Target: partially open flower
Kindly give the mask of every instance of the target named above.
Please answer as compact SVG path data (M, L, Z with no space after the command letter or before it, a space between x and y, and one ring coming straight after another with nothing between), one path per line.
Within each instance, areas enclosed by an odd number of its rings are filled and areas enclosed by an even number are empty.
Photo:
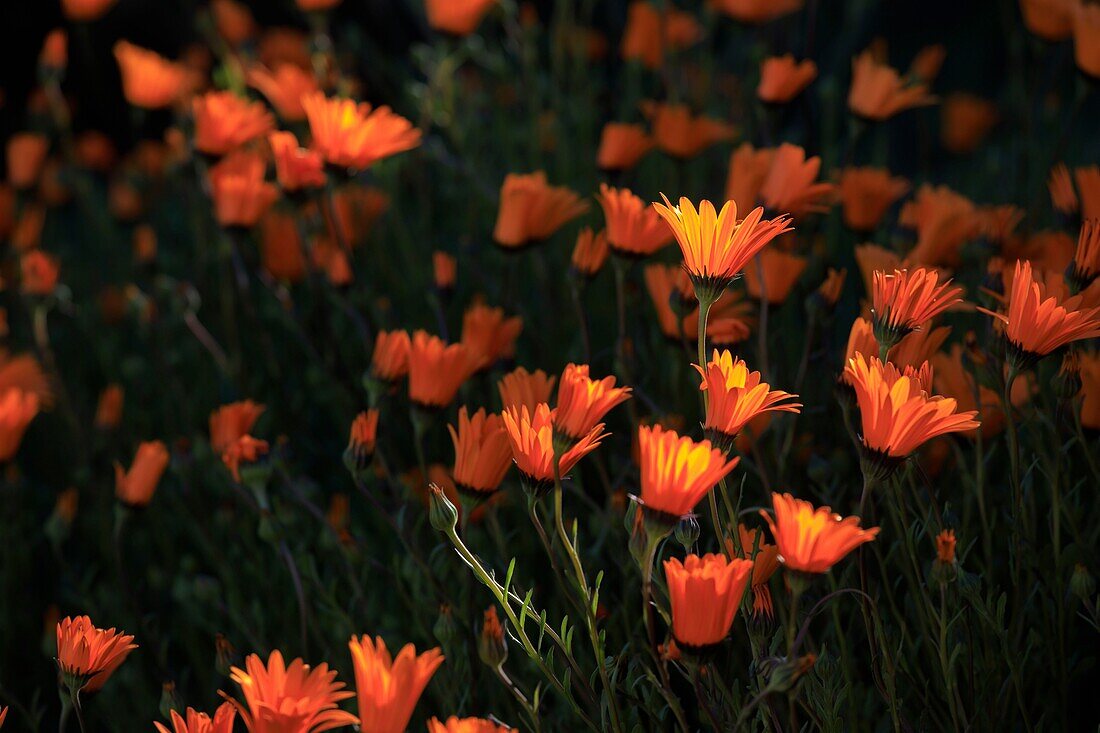
M366 471L376 448L379 412L375 407L358 414L351 425L348 444L344 455L346 467L358 478Z
M115 463L116 483L116 496L121 503L129 507L144 507L151 501L161 478L170 461L169 451L162 441L141 442L130 467L127 471L119 463Z
M1076 292L1084 290L1090 286L1100 275L1100 220L1092 219L1083 222L1079 235L1072 264L1071 280Z
M45 135L34 132L20 132L13 135L8 139L6 148L8 181L16 190L32 188L38 181L50 147L49 140Z
M915 198L904 204L899 215L899 223L903 226L916 229L918 236L917 245L909 252L908 261L929 266L954 266L958 264L962 245L980 233L982 221L975 203L945 186L932 186L925 184L918 189Z
M544 172L538 171L531 174L508 174L501 188L498 214L493 234L494 241L503 248L513 250L547 239L565 224L586 211L588 206L579 195L567 187L550 185Z
M89 616L65 617L57 623L56 632L57 664L65 683L70 689L88 692L98 691L137 645L133 643L134 637L115 630L96 628Z
M376 336L372 355L371 374L374 378L387 382L395 382L408 374L409 370L409 358L411 350L411 340L407 331L380 331Z
M797 63L791 54L781 56L769 57L763 60L760 69L760 79L757 89L757 97L763 102L777 104L790 102L810 84L817 75L817 66L812 60L806 59Z
M762 382L760 372L750 372L745 362L726 351L714 350L712 359L705 367L695 366L702 378L700 389L707 392L707 405L703 431L713 444L728 452L741 429L759 414L772 411L798 413L802 405L796 402L797 396L778 390L772 390L769 384Z
M539 403L549 403L551 393L558 377L549 375L541 369L530 372L523 367L518 368L503 376L498 383L498 388L504 410L512 408L525 407L533 414Z
M317 150L328 164L345 169L362 170L387 157L418 147L421 141L421 131L415 128L410 121L398 115L386 106L376 108L344 98L327 98L319 91L301 97L312 135L312 147Z
M594 428L612 408L630 398L631 388L623 386L615 387L616 378L612 375L599 380L590 378L590 366L570 363L564 369L559 383L554 420L555 429L570 440L578 440L591 432Z
M219 454L223 452L241 437L249 433L266 408L261 404L256 403L251 400L245 400L224 405L212 412L209 418L209 425L210 443L212 451Z
M739 211L750 211L758 205L760 190L771 169L776 153L777 148L766 148L756 149L749 143L745 142L736 148L730 158L727 178L725 198L734 202Z
M361 730L379 733L404 733L417 703L429 681L444 660L440 648L435 648L418 655L412 644L406 644L393 659L382 637L372 640L368 635L357 638L353 635L349 642L355 674Z
M613 251L622 256L641 259L654 254L673 240L672 232L662 221L657 211L627 189L616 189L602 183L597 198L603 209L606 221L607 241Z
M446 293L454 289L457 271L457 263L455 257L443 251L435 250L432 257L434 286L441 292Z
M427 722L428 733L508 733L514 729L487 719L470 717L461 719L451 715L444 723L434 717Z
M555 483L555 461L557 461L557 477L563 479L583 457L597 448L605 436L603 423L598 424L557 457L554 439L554 414L544 402L537 406L533 413L525 406L514 406L505 410L503 416L514 458L527 491L537 497L548 493Z
M418 329L412 338L409 359L409 399L419 406L427 408L441 408L450 405L462 384L476 371L479 361L466 344L448 344L441 339Z
M222 461L236 482L242 483L241 467L245 465L256 463L260 458L268 453L270 447L267 441L261 440L249 435L242 435L222 453Z
M228 91L212 91L195 98L192 103L195 122L195 147L197 151L212 156L222 156L250 141L266 135L274 126L273 118L261 103L248 101Z
M603 170L612 171L631 170L656 144L641 124L609 122L603 127L597 154L597 166Z
M606 230L602 230L597 233L589 227L584 227L579 232L571 259L573 270L586 278L593 278L603 266L610 250Z
M224 702L215 712L213 718L190 707L186 708L186 716L181 715L175 710L170 710L170 717L173 727L171 731L165 726L158 722L153 722L158 733L232 733L236 714L236 709L231 702Z
M507 432L500 416L486 413L485 409L480 409L470 417L465 406L459 409L457 427L448 425L455 453L454 467L452 473L456 487L461 492L476 499L485 499L498 490L501 482L512 462L512 453Z
M296 122L306 119L306 113L302 98L317 91L318 85L314 76L295 64L289 63L280 63L273 70L263 66L252 67L247 74L248 84L262 93L282 119L287 122Z
M689 47L701 39L702 31L694 15L671 6L657 6L644 0L634 0L628 7L627 23L623 33L620 52L624 60L636 60L649 69L658 69L664 60L666 54Z
M678 104L661 104L653 102L644 102L643 111L650 120L657 147L667 154L679 158L689 158L694 157L713 144L732 139L736 133L735 127L722 121L707 117L694 115L686 105Z
M883 121L906 109L935 103L935 98L930 95L926 83L919 82L906 85L896 70L876 59L869 48L852 61L853 75L848 100L849 109L857 116L874 121Z
M815 574L828 572L831 567L861 544L872 541L879 532L879 528L861 529L859 517L843 517L833 513L828 506L815 508L808 502L795 498L789 494L772 493L774 518L764 510L760 510L776 540L780 562L790 570Z
M24 293L36 296L47 296L53 294L57 287L60 267L58 259L40 249L34 249L20 256L20 265L21 289Z
M691 554L682 562L674 558L665 561L664 566L670 601L673 637L682 649L704 650L722 642L729 632L752 574L753 564L751 560L736 558L728 560L723 554L709 554L702 556Z
M954 93L946 97L942 106L941 141L947 150L956 154L965 154L974 151L1000 119L999 111L995 103L972 94L962 93Z

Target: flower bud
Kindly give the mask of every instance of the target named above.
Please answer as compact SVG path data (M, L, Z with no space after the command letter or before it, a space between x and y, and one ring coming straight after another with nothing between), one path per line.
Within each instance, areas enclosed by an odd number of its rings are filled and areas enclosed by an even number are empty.
M506 640L502 626L497 615L496 606L490 606L484 613L484 619L478 641L478 654L483 663L494 669L498 668L506 661L508 653Z
M447 533L453 532L458 520L458 511L452 502L447 498L442 489L437 484L433 483L429 485L429 495L430 505L429 516L431 524L436 530Z
M439 614L433 628L433 633L437 640L443 647L447 648L456 640L458 628L454 620L450 605L444 602L439 609Z
M681 517L675 529L675 536L677 540L684 548L685 552L690 552L699 539L701 534L701 527L695 514L688 514Z
M164 718L169 718L172 712L179 713L182 709L180 701L176 693L174 681L165 681L162 686L162 692L159 704L159 709L160 715Z
M234 659L236 652L230 641L221 633L215 634L215 650L216 652L215 663L218 673L224 676L228 676L234 663Z
M1070 587L1071 591L1075 596L1084 601L1090 601L1096 592L1096 583L1094 578L1084 564L1077 564L1074 569L1070 583Z

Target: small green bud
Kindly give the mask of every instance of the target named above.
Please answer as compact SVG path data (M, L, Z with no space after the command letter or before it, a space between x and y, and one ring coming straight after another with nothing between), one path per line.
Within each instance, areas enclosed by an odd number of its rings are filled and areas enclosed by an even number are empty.
M439 531L448 533L453 531L458 521L458 512L455 506L446 496L441 488L434 483L429 485L429 493L430 505L429 516L432 526Z

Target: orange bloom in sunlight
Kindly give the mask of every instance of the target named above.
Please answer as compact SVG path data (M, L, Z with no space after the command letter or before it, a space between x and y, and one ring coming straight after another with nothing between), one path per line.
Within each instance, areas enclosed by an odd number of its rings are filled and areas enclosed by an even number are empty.
M418 329L412 337L409 359L409 400L422 407L441 408L451 403L460 387L477 369L479 357L472 353L468 346L461 343L449 345L440 338Z
M764 209L759 206L738 223L736 204L728 200L718 214L710 201L702 200L698 212L688 198L682 197L677 208L662 194L664 205L655 203L654 207L670 226L677 240L684 258L684 266L696 288L697 298L713 300L744 268L747 262L777 236L791 229L789 217L785 215L769 220L763 219Z
M796 215L823 211L827 208L823 200L832 193L834 185L826 182L814 183L820 170L821 158L816 156L807 159L803 148L784 142L777 150L768 173L763 182L759 194L768 210L789 212Z
M952 286L950 280L940 283L940 274L936 271L923 268L916 268L911 270L894 270L893 275L882 271L874 271L872 282L872 313L876 339L882 344L893 346L903 337L960 301L961 288Z
M705 368L695 365L702 378L700 390L708 393L705 421L703 425L706 436L716 445L728 450L731 442L748 422L764 412L787 412L798 413L802 405L794 401L799 397L780 390L772 390L769 384L762 382L760 372L754 371L750 372L745 361L735 357L727 350L720 352L716 349Z
M606 230L602 230L596 233L589 227L584 227L579 232L571 259L573 270L586 278L593 278L603 266L610 250Z
M1048 181L1048 186L1053 207L1058 212L1064 214L1072 214L1078 210L1079 203L1068 168L1064 163L1058 163L1051 169Z
M250 432L258 419L266 409L264 405L256 403L251 400L245 400L224 405L213 411L209 418L210 445L213 452L220 454L228 448L240 438Z
M267 210L260 221L260 258L263 269L274 279L291 283L301 282L306 276L306 261L302 246L301 236L292 213L282 211L273 207Z
M213 156L221 156L250 141L266 135L274 126L273 118L261 103L248 101L228 91L212 91L195 98L192 103L195 126L195 150Z
M16 189L26 189L35 185L38 181L49 150L49 139L43 134L31 132L22 132L12 135L8 140L6 150L7 157L8 183Z
M782 56L768 57L762 61L760 69L760 79L757 89L757 97L762 101L768 103L784 103L789 102L805 89L817 76L817 65L811 60L807 59L797 63L792 55L787 54Z
M373 641L367 635L357 638L352 636L349 643L354 667L361 729L375 733L404 733L417 702L431 678L444 660L440 648L435 648L418 655L412 644L406 644L393 659L380 636Z
M299 147L298 141L293 133L279 131L271 133L268 137L269 143L273 152L277 178L284 191L293 192L305 188L316 188L324 185L326 179L323 169L323 161L315 151Z
M918 82L907 86L895 69L877 60L869 48L852 61L853 74L848 99L848 106L855 115L874 121L883 121L906 109L918 106L933 104L936 99L929 94L927 84Z
M746 290L751 297L758 298L764 296L768 303L775 305L783 304L808 263L805 258L772 248L761 251L759 263L748 263L744 272ZM763 276L763 289L761 285L761 268Z
M278 197L278 190L274 185L264 180L265 166L264 159L258 153L239 150L227 156L209 170L209 177L216 219L224 227L250 227L256 224L264 213Z
M34 249L22 255L20 259L20 266L21 288L23 292L33 295L44 296L52 294L56 290L60 267L57 258L39 249Z
M709 4L716 10L723 13L736 20L748 24L759 24L766 23L788 14L795 12L803 7L804 0L709 0Z
M734 201L739 210L752 210L758 203L760 189L771 168L776 152L776 148L764 148L757 150L748 142L741 144L731 155L726 187L726 199Z
M271 652L266 665L258 655L252 654L245 659L245 668L231 667L230 678L239 685L245 700L244 704L232 698L227 698L237 709L249 733L308 733L327 730L357 723L358 718L338 708L340 702L353 696L352 692L344 691L345 683L335 681L338 673L323 662L314 669L298 657L287 666L280 651L276 650Z
M565 186L550 186L544 171L528 174L507 174L501 188L499 210L493 234L494 240L505 249L514 249L547 239L566 223L588 210L588 204L577 194Z
M1057 42L1069 38L1073 31L1073 7L1072 0L1020 0L1020 7L1024 22L1029 31L1045 40Z
M855 390L860 410L863 445L877 457L885 459L888 465L906 457L932 438L955 432L966 432L979 427L975 411L957 412L957 400L927 393L928 385L911 372L902 373L891 363L884 364L874 356L868 361L862 353L849 360L845 370L849 382Z
M659 149L673 157L686 158L694 157L713 144L731 139L737 134L734 127L722 121L703 116L695 116L685 104L669 104L647 101L642 103L642 110L651 123L656 144Z
M62 0L61 4L64 15L69 20L76 22L90 22L101 18L118 0Z
M545 403L540 403L532 413L526 406L515 406L505 409L502 415L515 461L527 490L536 495L546 494L553 486L555 479L555 459L558 463L558 476L563 479L583 457L597 448L605 436L603 423L598 424L558 457L554 445L554 414Z
M455 716L451 716L444 723L434 717L427 721L428 733L507 733L516 730L504 725L500 725L491 720L471 717L460 719Z
M652 70L660 68L666 54L689 47L701 39L702 31L693 14L668 6L658 7L644 0L634 0L628 7L627 22L623 34L620 50L623 60L637 60L645 67Z
M1072 18L1072 23L1074 42L1074 55L1078 69L1094 79L1100 77L1100 8L1090 3L1080 2L1073 7Z
M247 81L249 85L263 94L281 118L288 122L296 122L306 119L306 112L302 101L305 96L318 91L318 84L313 75L293 63L280 63L273 70L263 66L254 66L247 71Z
M225 702L217 708L213 717L189 707L186 710L186 718L174 710L170 710L170 717L173 727L171 731L165 726L157 721L153 723L159 733L232 733L236 714L236 709L231 702Z
M0 397L0 462L5 462L11 459L17 452L27 428L39 411L39 397L32 392L27 392L15 387L9 387Z
M869 167L852 167L842 170L839 179L839 196L842 203L842 212L845 225L858 232L871 232L877 229L889 207L908 192L909 185L905 178L891 176L889 170Z
M597 153L597 164L600 169L611 171L620 171L632 169L656 144L641 124L609 122L605 124L602 130Z
M713 447L709 440L695 442L689 437L682 437L674 431L656 425L652 427L639 426L638 439L640 474L640 492L639 503L646 511L664 515L674 522L680 517L690 513L704 496L739 463L739 457L728 460L722 451Z
M859 545L874 540L880 528L861 529L859 517L843 518L833 513L828 505L816 509L809 502L794 498L791 494L772 493L774 520L765 510L761 511L776 541L780 559L784 566L791 570L807 573L824 573Z
M409 373L409 359L411 351L411 340L407 331L380 331L376 336L372 355L371 372L372 376L383 381L395 382Z
M67 617L57 622L56 635L57 663L66 685L89 693L100 689L136 646L133 642L134 637L112 629L100 629L95 627L90 617L86 616Z
M124 95L128 102L136 107L147 109L161 109L171 105L181 98L189 84L188 70L181 64L167 59L154 52L136 46L124 40L115 43L113 51L119 67Z
M957 154L969 153L976 149L999 120L1000 116L996 103L968 93L954 93L945 97L941 110L941 142L948 151Z
M1010 346L1017 352L1014 356L1018 366L1025 367L1034 361L1073 341L1100 336L1100 307L1083 307L1081 295L1073 296L1060 301L1054 294L1048 297L1046 287L1033 279L1031 263L1027 261L1017 261L1008 301L1008 315L993 312L983 308L978 309L1005 324L1004 332Z
M498 383L498 388L504 409L526 407L533 415L539 403L549 403L549 399L557 377L548 374L540 369L530 373L523 367L519 367L513 371L503 376Z
M223 452L221 457L223 463L229 471L235 481L239 483L242 481L240 470L242 464L251 464L259 461L261 457L267 454L270 447L268 442L249 435L245 435L240 437Z
M1083 222L1079 235L1072 264L1072 278L1078 291L1085 289L1100 275L1100 220L1092 219Z
M343 98L326 98L322 92L314 92L300 98L309 122L312 138L312 147L319 152L327 163L338 167L359 170L367 169L378 160L419 147L421 140L421 131L415 128L410 121L395 113L387 106L372 108L368 103L359 103Z
M623 256L642 258L652 255L672 241L673 236L668 227L664 225L657 211L627 189L615 189L601 182L597 198L603 209L607 225L607 240L612 250Z
M490 495L497 490L512 461L511 445L501 417L480 409L470 418L465 406L459 409L457 428L448 425L455 453L454 467L452 473L457 488L467 494L483 498Z
M143 507L149 504L152 499L160 480L170 461L169 451L162 441L141 442L129 470L125 470L120 463L115 462L116 486L116 496L122 504L132 507Z
M478 370L485 369L493 365L499 360L513 358L515 351L515 342L523 328L522 318L518 316L505 317L503 309L488 306L483 303L474 303L464 312L461 343L466 347Z
M736 558L728 560L721 554L708 554L701 557L690 553L682 562L675 558L665 560L664 565L672 616L672 633L677 643L684 648L704 648L720 643L728 635L750 579L753 567L752 560Z
M435 30L458 36L465 36L474 32L487 12L496 4L497 0L426 0L425 4L428 23Z
M590 366L570 363L564 369L559 383L554 420L555 429L573 441L591 432L598 422L613 408L630 398L631 387L615 387L616 378L612 375L599 380L590 378Z
M1082 399L1081 408L1081 422L1083 427L1093 430L1100 430L1100 354L1093 352L1082 352L1078 353L1079 359L1079 371L1082 384L1080 395Z

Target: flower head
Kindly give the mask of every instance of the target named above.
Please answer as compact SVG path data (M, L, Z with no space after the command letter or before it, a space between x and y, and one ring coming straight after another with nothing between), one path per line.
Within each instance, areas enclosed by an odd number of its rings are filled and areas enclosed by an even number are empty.
M735 128L727 123L710 117L694 115L686 105L678 104L661 104L653 102L644 102L643 111L651 121L655 141L658 148L669 155L679 158L692 158L714 144L732 139L736 132Z
M1086 289L1100 276L1100 219L1091 219L1083 222L1080 231L1072 264L1072 271L1071 275L1074 287L1079 291Z
M699 388L708 394L704 431L715 445L726 445L740 433L743 427L758 415L767 412L787 412L798 413L802 405L796 402L797 396L778 390L772 390L769 384L762 382L760 373L755 371L750 372L746 363L742 360L733 356L728 350L720 352L716 349L711 360L705 367L695 366L703 378Z
M1062 214L1071 214L1077 211L1080 206L1070 173L1065 163L1059 163L1052 167L1048 179L1048 187L1053 207L1058 212Z
M652 427L639 427L640 504L646 511L676 519L691 512L703 497L739 463L739 457L728 460L722 451L713 447L710 441L695 442L689 437L682 437L675 432L656 425Z
M0 396L0 462L5 462L11 459L18 450L28 425L38 413L40 404L39 396L33 392L28 392L16 387L9 387Z
M278 191L274 185L264 180L265 162L258 153L239 150L227 156L209 170L209 176L217 221L224 227L250 227L256 224L264 213L278 197Z
M116 484L116 497L125 505L135 507L145 506L151 501L160 480L170 461L170 455L163 441L152 441L140 443L129 470L124 470L121 464L115 462Z
M548 374L541 369L530 372L523 367L519 367L502 377L498 383L498 388L504 410L516 407L527 407L529 412L533 413L539 403L549 403L551 394L557 377Z
M520 316L505 317L503 309L491 307L478 301L464 312L461 343L467 347L479 370L488 368L501 359L510 359L515 354L515 342L523 328L523 322Z
M881 271L874 271L872 282L872 311L875 336L879 343L891 347L904 337L960 301L961 288L951 286L951 280L941 283L938 271L922 268L917 268L910 270L896 270L891 274Z
M973 152L999 120L1000 116L996 103L972 94L958 92L947 96L941 108L941 142L950 153L963 154Z
M559 383L554 420L555 428L571 440L576 440L591 432L598 422L614 407L630 398L631 387L615 387L616 378L612 375L599 380L590 378L590 366L569 363L564 369Z
M679 646L689 648L705 648L720 643L728 634L752 574L753 564L751 560L736 558L728 560L721 554L709 554L701 556L690 554L682 562L674 557L663 562L668 587L672 619L672 633Z
M1089 3L1079 2L1073 6L1072 20L1074 55L1077 67L1080 71L1094 79L1100 78L1100 9Z
M224 405L212 412L209 418L210 448L216 453L222 453L240 437L249 433L262 413L266 409L264 405L256 403L251 400L245 400Z
M173 726L171 730L159 722L153 722L158 733L232 733L236 715L236 709L231 702L225 702L217 708L213 718L188 706L185 717L174 710L170 711L170 719Z
M369 458L374 452L376 446L378 425L380 414L376 407L360 412L353 421L349 433L348 449L363 459Z
M609 122L603 127L597 152L597 166L603 170L620 171L632 169L654 147L655 142L642 125L630 123Z
M444 722L434 717L429 720L427 724L428 733L508 733L514 729L487 719L470 717L461 719L455 716L451 716Z
M1020 0L1020 7L1024 22L1029 31L1045 40L1055 42L1067 39L1073 32L1073 5L1072 0Z
M807 59L797 63L791 54L781 56L769 57L762 61L760 71L760 79L757 89L757 97L763 102L777 104L790 102L810 84L817 75L817 65L811 60Z
M432 257L434 286L440 291L448 292L454 289L457 273L457 263L455 257L452 255L440 250L435 250Z
M465 406L459 409L457 428L448 425L455 453L454 467L452 473L457 488L461 491L483 498L496 491L512 462L512 453L507 432L500 416L486 413L485 409L480 409L470 417Z
M448 344L441 339L419 329L412 337L409 358L409 397L415 403L423 407L435 408L444 407L452 402L459 388L474 372L479 364L478 359L464 343Z
M747 142L737 147L730 157L726 188L726 199L734 202L739 211L750 211L757 205L761 188L770 171L777 152L777 148L765 148L757 149Z
M804 0L709 0L709 4L717 10L742 23L751 24L763 24L797 11L803 7Z
M258 65L249 69L247 75L248 84L262 93L283 120L289 122L298 122L306 119L306 112L302 100L307 95L317 91L318 85L314 76L297 65L283 62L279 64L273 69Z
M326 180L323 169L323 162L320 156L314 151L300 147L294 133L280 131L271 133L268 138L274 157L277 179L284 190L290 192L298 191L304 188L315 188L323 186Z
M421 141L421 131L413 127L412 123L386 106L376 108L344 98L327 98L320 91L302 96L302 103L308 119L312 136L311 147L319 152L328 164L345 169L363 170L382 159L418 147Z
M859 517L843 518L833 513L827 505L815 509L809 502L794 498L791 494L772 493L774 519L766 511L760 510L776 540L780 561L787 569L807 573L824 573L859 545L874 540L880 528L861 529Z
M381 331L377 334L372 354L371 373L373 377L388 382L394 382L408 374L411 349L411 339L407 331Z
M545 493L553 486L555 479L555 459L558 463L558 477L563 479L583 457L597 448L605 436L603 423L597 424L585 435L576 441L558 457L554 442L554 414L545 403L540 403L532 413L526 406L514 406L505 410L502 417L507 430L513 457L528 490L535 494Z
M243 435L238 438L223 452L221 457L224 464L231 474L236 483L242 483L241 468L242 464L251 464L256 462L269 451L269 443L249 435Z
M529 174L508 174L501 188L499 208L493 236L498 245L507 249L515 249L547 239L565 224L586 211L588 206L579 195L567 187L550 185L544 172L539 171Z
M393 659L381 637L372 640L368 635L357 638L353 635L349 642L355 673L358 707L361 729L375 733L404 733L417 702L431 678L445 659L438 647L417 655L413 644L406 644Z
M183 65L169 60L152 51L141 48L121 39L114 45L113 52L119 67L124 95L129 103L136 107L147 109L158 109L167 107L178 101L188 87L188 71Z
M858 232L872 232L877 229L885 214L892 204L906 194L909 189L909 185L905 178L892 177L888 170L868 167L861 168L853 167L842 170L839 180L839 194L844 222L847 227Z
M692 14L669 6L658 7L644 0L634 0L628 7L627 21L620 48L621 57L626 60L636 60L649 69L659 69L667 52L673 52L690 46L698 41L702 35L699 23Z
M897 71L891 67L877 60L872 50L868 49L855 58L852 63L852 80L848 98L848 105L851 111L858 116L874 121L883 121L906 109L934 103L935 99L929 94L927 84L920 82L906 85Z
M972 201L944 186L937 187L924 184L918 190L914 199L904 204L899 215L899 224L917 230L918 242L908 256L908 260L923 265L936 266L940 265L953 266L958 263L961 246L967 241L980 233L982 221L976 206Z
M578 234L571 260L573 270L586 278L595 277L603 266L610 250L606 230L595 232L589 227L583 227Z
M672 234L662 221L657 211L627 189L616 189L602 183L597 197L605 214L607 226L607 240L612 250L620 255L637 258L643 258L654 254L672 241Z
M118 0L62 0L62 9L66 18L75 22L90 22L98 19L108 12Z
M954 530L950 529L945 529L940 532L935 539L936 545L937 560L941 563L950 565L955 563L956 538Z
M89 616L67 617L57 623L56 632L57 664L68 686L87 692L99 690L137 645L133 643L134 637L115 630L96 628Z
M312 668L299 657L286 666L280 650L271 651L266 665L257 654L249 655L245 661L245 668L231 667L230 678L239 685L245 700L243 704L235 699L229 698L239 713L249 733L315 733L357 723L357 717L338 708L340 702L354 695L344 689L345 683L336 681L337 672L324 663Z
M822 200L830 196L834 188L833 184L825 182L814 183L820 170L821 160L817 155L807 159L804 148L784 142L775 152L767 175L762 182L759 195L770 211L783 211L798 215L827 210Z
M768 248L759 253L759 262L748 263L744 271L744 282L748 295L755 299L763 298L772 305L779 305L785 302L809 262L806 258L775 248Z
M212 91L195 98L192 103L195 122L195 149L202 153L213 156L221 156L252 140L264 136L274 127L274 120L262 103L249 101L227 91Z
M426 8L428 23L433 29L457 36L465 36L474 32L486 13L496 4L497 0L426 0Z

